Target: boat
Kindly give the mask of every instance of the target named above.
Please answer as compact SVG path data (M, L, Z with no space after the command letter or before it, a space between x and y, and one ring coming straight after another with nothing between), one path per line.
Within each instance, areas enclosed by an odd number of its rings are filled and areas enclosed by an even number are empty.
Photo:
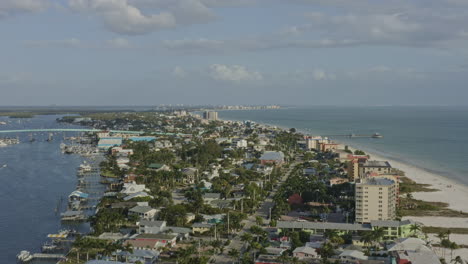
M7 123L3 121L0 121L0 125L6 125Z
M383 138L383 136L378 133L375 133L370 137L375 138Z
M27 262L32 260L33 258L33 257L29 251L24 250L22 251L17 255L17 259L22 262Z

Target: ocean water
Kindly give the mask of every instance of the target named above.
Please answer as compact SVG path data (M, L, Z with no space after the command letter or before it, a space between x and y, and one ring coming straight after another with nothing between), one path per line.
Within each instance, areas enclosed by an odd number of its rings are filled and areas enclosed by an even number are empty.
M468 107L403 107L399 106L365 107L345 107L317 106L315 107L298 107L273 110L220 111L219 118L229 120L247 120L289 128L293 127L308 134L318 135L372 134L377 132L383 135L382 139L333 137L331 138L345 144L375 153L390 159L406 163L444 176L461 183L468 185Z
M16 255L22 250L27 250L35 253L40 251L40 247L46 240L47 234L54 233L63 228L61 224L59 215L55 213L59 198L63 196L64 200L61 210L65 211L67 197L75 188L77 183L76 170L82 161L81 157L77 155L65 155L61 153L60 147L63 137L62 133L54 135L54 140L50 142L45 142L49 134L44 133L32 135L37 141L29 143L29 134L0 134L0 137L20 137L21 143L0 148L0 263L16 263ZM62 125L55 122L56 116L40 116L32 119L11 119L4 117L0 117L0 121L7 121L8 125L0 125L0 130L30 128L57 128L64 127L69 128L77 126ZM75 134L68 132L66 136L71 136ZM3 167L6 163L7 167Z

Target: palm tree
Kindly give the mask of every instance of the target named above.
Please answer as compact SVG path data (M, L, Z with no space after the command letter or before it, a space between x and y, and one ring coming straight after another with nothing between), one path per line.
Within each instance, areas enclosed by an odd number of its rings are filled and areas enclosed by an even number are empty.
M374 240L374 238L372 232L368 231L365 231L361 236L361 237L360 241L364 243L365 246L367 246L371 244Z
M455 242L451 242L449 246L449 248L451 251L451 258L453 261L453 251L459 248L459 247Z
M463 264L464 262L460 256L456 256L455 259L452 259L451 262L454 262L456 264Z
M414 234L412 235L416 237L416 233L419 231L421 231L421 227L417 224L416 223L410 226L410 231Z
M238 260L237 259L239 258L240 252L237 250L233 248L234 249L230 249L228 253L228 255L234 259Z

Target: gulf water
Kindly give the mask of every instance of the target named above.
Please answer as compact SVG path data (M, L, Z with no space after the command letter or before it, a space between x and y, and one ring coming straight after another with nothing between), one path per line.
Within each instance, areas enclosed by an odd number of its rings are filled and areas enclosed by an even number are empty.
M19 136L21 143L0 148L0 264L16 263L16 255L22 250L27 250L35 253L40 252L40 247L46 240L47 234L55 233L62 228L59 215L55 211L60 197L65 198L61 210L64 211L68 195L76 188L77 181L76 170L82 161L81 157L77 155L63 155L59 149L63 138L63 133L56 134L53 141L47 143L48 133L34 133L35 142L29 142L29 134L0 134L0 137L14 137ZM71 128L76 126L58 124L55 120L58 116L40 116L35 118L21 119L11 119L4 117L0 117L0 121L7 121L8 125L0 125L0 130L35 128ZM77 135L74 133L67 133L66 136Z
M220 119L237 120L249 120L289 128L295 128L312 135L374 134L379 133L383 135L382 139L333 137L337 141L381 155L388 158L431 171L468 185L468 107L404 107L400 106L364 107L348 107L317 106L313 107L293 107L275 110L221 111L219 115Z

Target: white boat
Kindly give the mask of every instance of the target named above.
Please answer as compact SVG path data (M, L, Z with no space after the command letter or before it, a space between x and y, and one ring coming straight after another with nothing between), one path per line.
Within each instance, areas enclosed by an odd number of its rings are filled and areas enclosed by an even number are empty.
M17 255L17 259L20 261L25 262L27 262L33 259L33 257L29 251L24 250L20 252L21 253Z
M0 120L0 125L6 125L8 123L1 121Z

